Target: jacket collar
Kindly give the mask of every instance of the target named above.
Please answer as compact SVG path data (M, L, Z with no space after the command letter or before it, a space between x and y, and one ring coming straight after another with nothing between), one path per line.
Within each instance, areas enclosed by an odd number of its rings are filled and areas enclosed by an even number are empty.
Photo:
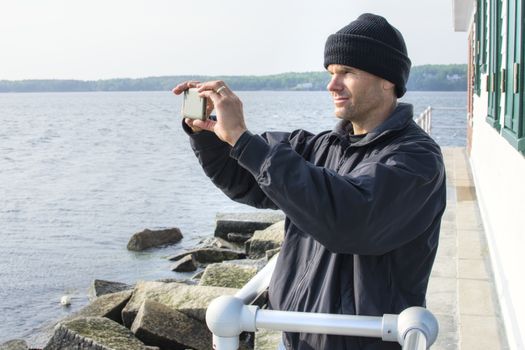
M364 146L369 144L389 133L393 131L403 129L413 118L413 105L406 103L398 103L391 115L381 124L369 133L362 139L352 144L352 146ZM353 132L353 127L350 121L342 120L337 123L332 133L337 135L338 137L342 137L348 140L348 135Z

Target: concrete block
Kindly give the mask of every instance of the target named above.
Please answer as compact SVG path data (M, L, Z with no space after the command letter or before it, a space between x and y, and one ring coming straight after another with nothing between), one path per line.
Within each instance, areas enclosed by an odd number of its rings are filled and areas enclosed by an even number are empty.
M456 235L440 235L440 237L437 255L440 256L455 257L457 254L457 240L455 236Z
M483 245L478 231L458 231L458 259L482 259L487 248Z
M495 310L492 295L492 287L489 281L464 279L460 279L458 284L459 290L458 290L460 310L460 315L495 316Z
M485 260L475 259L458 259L458 277L465 279L471 279L488 280L489 276Z
M435 314L444 314L449 315L455 313L457 310L457 278L437 277L430 278L427 294L427 308Z
M460 318L460 330L461 334L460 345L460 349L465 350L469 349L484 350L499 350L503 349L501 339L498 332L498 326L497 319L492 316L484 316L462 315Z
M457 278L457 258L450 256L438 256L434 264L431 275L431 279L436 277L440 277Z

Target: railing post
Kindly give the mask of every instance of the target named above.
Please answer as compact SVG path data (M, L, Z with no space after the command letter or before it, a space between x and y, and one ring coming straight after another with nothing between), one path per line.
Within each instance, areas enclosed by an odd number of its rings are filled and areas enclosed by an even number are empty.
M428 121L427 132L430 136L431 132L432 126L432 107L429 106L427 109L428 109Z
M439 325L434 315L426 309L422 307L410 307L401 312L399 315L397 327L398 337L398 342L403 346L403 350L424 350L435 342L439 329Z
M415 120L416 123L426 132L430 135L431 133L432 113L432 107L428 106Z
M426 350L427 348L426 344L427 344L426 338L424 334L420 331L416 329L413 329L408 332L405 338L402 350Z

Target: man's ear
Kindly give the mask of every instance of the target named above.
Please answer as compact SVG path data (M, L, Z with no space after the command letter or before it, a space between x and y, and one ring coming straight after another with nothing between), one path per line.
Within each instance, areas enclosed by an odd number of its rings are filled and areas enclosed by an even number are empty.
M393 90L395 88L395 84L394 84L391 82L387 80L383 79L382 84L383 89L386 90Z

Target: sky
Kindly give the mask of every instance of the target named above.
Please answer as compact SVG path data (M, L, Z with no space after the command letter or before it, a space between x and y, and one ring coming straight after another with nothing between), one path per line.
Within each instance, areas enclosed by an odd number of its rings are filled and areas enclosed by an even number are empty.
M366 12L382 15L403 34L413 66L428 64L467 63L467 34L453 31L452 0L259 0L71 0L0 0L0 80L43 79L76 79L89 80L174 75L261 75L293 72L322 71L324 46L327 37Z

